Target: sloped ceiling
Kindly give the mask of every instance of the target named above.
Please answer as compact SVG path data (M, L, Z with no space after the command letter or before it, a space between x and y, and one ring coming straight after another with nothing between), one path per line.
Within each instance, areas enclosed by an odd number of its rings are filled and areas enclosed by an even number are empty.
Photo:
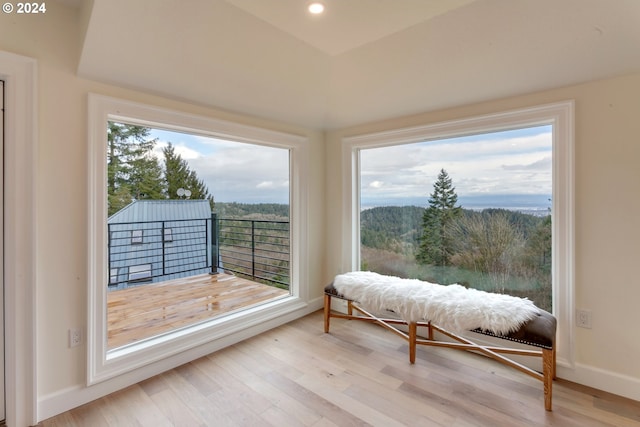
M449 0L443 1L407 0L336 0L325 2L328 6L325 13L315 17L308 13L306 6L311 3L298 0L261 1L257 0L224 0L227 2L257 17L330 55L337 55L385 37L470 3L475 0Z
M317 129L335 129L372 121L467 104L640 71L640 0L325 0L327 16L313 18L304 12L307 1L295 0L93 0L78 71L81 76L217 108Z

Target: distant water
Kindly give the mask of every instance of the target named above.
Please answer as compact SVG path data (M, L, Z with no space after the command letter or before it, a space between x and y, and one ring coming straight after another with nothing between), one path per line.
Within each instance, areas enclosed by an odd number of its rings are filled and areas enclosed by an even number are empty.
M551 195L481 195L459 196L457 204L466 209L475 210L481 210L491 208L505 209L524 213L537 216L545 216L549 214L551 206ZM428 197L419 198L413 197L409 198L397 198L382 200L363 200L361 207L364 210L380 206L413 206L428 207Z

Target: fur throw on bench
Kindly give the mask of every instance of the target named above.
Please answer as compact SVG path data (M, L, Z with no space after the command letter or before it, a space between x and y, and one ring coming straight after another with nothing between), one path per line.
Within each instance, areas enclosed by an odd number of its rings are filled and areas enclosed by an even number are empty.
M361 306L377 313L392 311L406 322L429 321L445 329L456 332L478 329L489 331L497 335L503 335L517 330L526 322L534 317L539 311L532 301L523 298L471 289L455 284L445 286L424 281L387 276L372 272L352 272L336 276L333 283L336 290L347 299L358 302Z

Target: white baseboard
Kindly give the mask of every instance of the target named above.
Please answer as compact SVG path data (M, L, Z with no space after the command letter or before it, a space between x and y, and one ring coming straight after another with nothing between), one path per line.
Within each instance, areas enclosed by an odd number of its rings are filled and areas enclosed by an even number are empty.
M558 365L557 376L563 379L600 390L634 400L640 401L640 379L587 365L576 363L574 368L566 368Z
M154 363L133 371L88 387L83 384L75 385L38 398L37 419L41 421L85 404L122 389L211 353L267 331L318 310L323 307L323 297L310 301L304 309L298 310L244 330L242 332L227 336Z

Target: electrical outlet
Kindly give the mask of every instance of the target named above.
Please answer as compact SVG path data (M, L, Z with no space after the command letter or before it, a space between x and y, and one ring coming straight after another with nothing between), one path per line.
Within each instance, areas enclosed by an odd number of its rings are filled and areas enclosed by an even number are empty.
M73 328L68 330L68 335L69 335L68 339L69 343L68 343L70 348L75 347L81 344L82 340L82 336L81 329L77 328Z
M577 326L582 328L591 329L592 327L592 314L590 310L578 309L576 312L576 322Z

